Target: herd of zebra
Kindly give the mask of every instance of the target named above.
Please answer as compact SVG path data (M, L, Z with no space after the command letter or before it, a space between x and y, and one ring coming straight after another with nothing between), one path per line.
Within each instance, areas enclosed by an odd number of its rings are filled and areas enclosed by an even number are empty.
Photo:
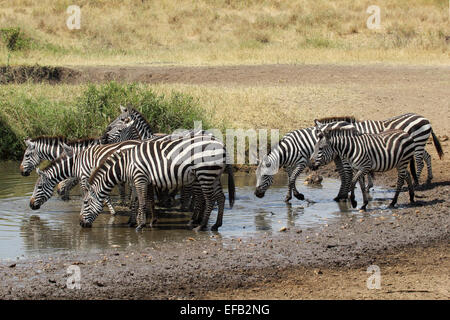
M228 174L228 195L230 207L235 203L235 187L233 173L225 145L211 134L202 130L186 130L171 134L154 134L148 122L142 114L134 108L120 106L121 114L108 125L101 137L69 141L65 138L44 136L25 140L26 148L20 168L22 176L28 176L36 168L38 177L29 205L34 210L39 209L53 194L55 188L64 199L68 199L70 189L79 183L83 195L80 216L80 226L90 227L106 203L113 216L115 212L109 197L113 188L118 184L121 202L129 201L131 212L129 224L139 230L146 226L147 214L151 217L150 227L159 221L154 199L171 202L179 191L181 208L193 212L188 225L198 231L206 229L211 211L217 202L218 207L217 220L210 230L217 230L222 225L225 197L220 179L223 173ZM339 201L350 199L352 206L356 207L354 192L356 182L360 185L364 202L360 210L365 210L368 203L367 193L372 185L373 172L383 172L396 168L398 172L397 190L391 205L395 205L405 179L409 188L410 201L414 203L414 189L426 161L428 172L427 183L432 180L431 157L424 148L431 135L439 157L443 156L442 148L427 119L417 114L409 113L382 121L357 121L352 117L333 117L316 120L315 126L290 132L259 162L256 174L257 181L255 195L261 199L273 181L273 175L282 167L288 172L288 192L284 201L290 202L293 192L296 199L303 200L304 196L295 188L295 182L300 173L307 167L314 169L334 161L342 181L339 192L334 200ZM52 161L44 170L37 168L43 160ZM367 176L369 184L364 184ZM129 187L128 199L126 183Z

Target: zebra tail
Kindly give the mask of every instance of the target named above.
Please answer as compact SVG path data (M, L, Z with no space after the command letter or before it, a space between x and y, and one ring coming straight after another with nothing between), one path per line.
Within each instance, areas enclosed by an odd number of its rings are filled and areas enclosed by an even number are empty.
M431 132L434 145L439 156L439 159L443 159L442 158L444 154L441 144L438 138L434 133L432 129L431 128Z
M226 165L227 168L226 168L228 176L228 186L229 200L230 208L232 208L234 204L235 198L235 185L234 180L233 169L231 165L229 164Z
M411 174L414 180L415 184L418 184L418 180L416 168L415 162L415 158L413 154L410 159L410 168Z

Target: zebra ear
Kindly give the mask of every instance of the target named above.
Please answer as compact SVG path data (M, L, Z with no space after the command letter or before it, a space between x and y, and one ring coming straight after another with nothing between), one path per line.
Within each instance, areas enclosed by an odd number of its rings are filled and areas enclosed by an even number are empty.
M38 168L36 168L36 173L40 176L42 176L44 173Z
M120 105L120 111L123 113L127 112L127 108L122 105Z
M322 123L317 119L314 120L315 126L320 127L322 126Z
M25 140L24 138L24 142L27 147L34 148L35 145L34 142L32 142L30 138L26 138Z
M65 154L70 157L73 156L73 148L64 143L61 144L61 145L63 149Z

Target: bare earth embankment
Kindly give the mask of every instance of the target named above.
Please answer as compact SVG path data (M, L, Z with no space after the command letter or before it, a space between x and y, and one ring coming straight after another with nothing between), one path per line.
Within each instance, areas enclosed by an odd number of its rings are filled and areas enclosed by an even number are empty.
M410 207L405 193L400 196L398 209L393 210L391 217L378 218L370 210L361 218L343 214L338 221L324 226L302 230L294 227L282 232L275 231L270 235L262 235L245 241L220 239L220 233L207 240L192 241L188 239L181 243L152 245L142 249L131 247L125 252L112 249L100 254L72 254L47 256L15 263L7 262L0 263L0 299L21 298L64 298L175 299L180 298L273 299L362 299L366 298L385 299L450 299L449 200L450 182L448 153L449 113L448 85L450 81L450 67L338 66L313 66L267 65L259 66L216 67L116 67L79 67L74 83L86 81L140 81L155 84L172 84L178 86L192 84L223 89L253 87L257 90L278 87L280 92L289 89L301 91L302 86L316 85L332 90L333 94L323 99L323 109L300 110L301 119L294 119L296 105L304 105L306 101L318 102L315 91L309 92L310 96L283 96L270 89L280 101L271 106L274 113L286 106L290 115L285 126L295 128L307 125L317 116L350 114L363 119L381 119L406 112L416 112L430 118L434 130L441 139L446 157L442 160L438 159L433 144L426 147L433 158L433 183L429 186L420 186L416 192L418 204ZM82 290L70 290L65 287L67 277L66 267L76 263L82 271ZM379 265L382 277L381 290L366 289L367 267L374 264ZM256 106L244 104L241 108L243 118L252 117L249 125L257 128L258 118L254 114ZM393 173L378 175L375 183L391 187L396 178ZM320 171L325 175L336 175L331 166ZM233 121L232 106L220 112L228 113Z

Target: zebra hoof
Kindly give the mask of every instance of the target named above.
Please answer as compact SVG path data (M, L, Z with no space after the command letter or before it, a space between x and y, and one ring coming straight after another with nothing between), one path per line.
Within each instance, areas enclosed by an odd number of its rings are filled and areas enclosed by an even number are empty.
M286 196L284 200L285 203L289 203L292 198L291 196Z
M136 232L141 231L145 226L145 224L139 224L136 228Z
M154 227L156 225L157 221L157 219L154 219L154 221L153 219L149 225L150 227Z
M392 204L389 204L388 208L393 209L395 209L396 208L395 203L390 203Z
M357 201L353 199L351 199L351 204L353 208L356 208L357 206Z
M221 225L217 225L215 224L211 227L211 231L218 231L218 230L220 226Z
M301 193L294 192L294 196L299 200L304 200L305 198L303 194Z

